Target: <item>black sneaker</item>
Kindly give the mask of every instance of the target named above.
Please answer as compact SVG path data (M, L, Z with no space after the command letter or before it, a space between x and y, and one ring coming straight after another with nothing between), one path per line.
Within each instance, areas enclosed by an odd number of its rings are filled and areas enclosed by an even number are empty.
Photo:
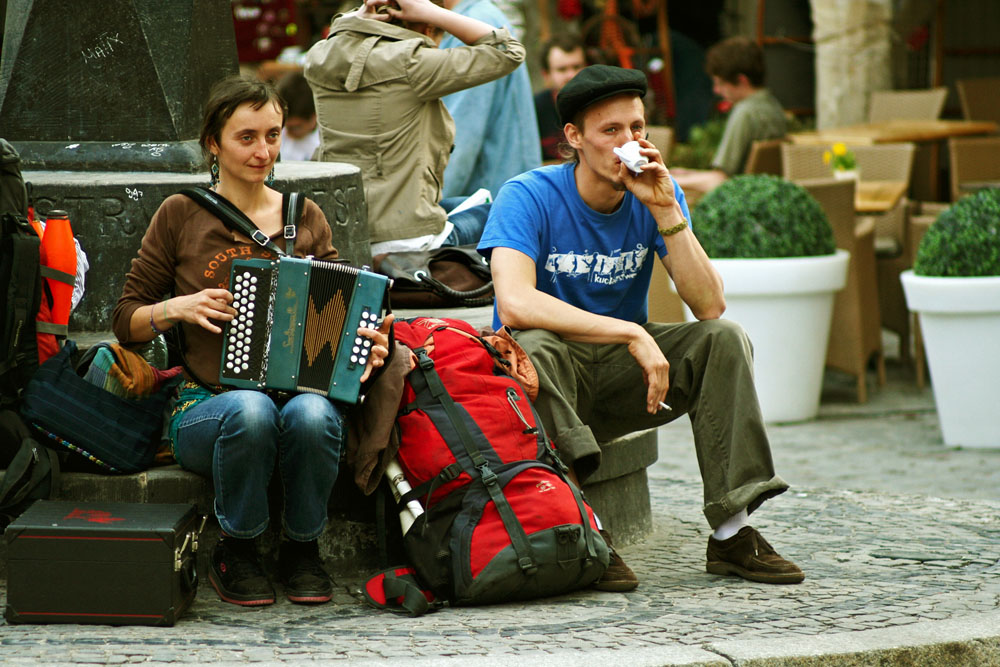
M286 596L291 602L303 604L324 603L332 598L332 584L320 558L317 541L299 542L289 540L282 543L279 548L278 569L279 578L284 586Z
M216 545L212 554L209 581L223 601L244 606L256 606L269 605L275 603L275 593L261 566L253 540L227 540L223 536Z
M610 562L608 567L602 575L591 587L597 590L612 592L627 592L635 589L639 583L637 577L616 551L613 546L610 534L605 529L599 532L607 544L610 554Z

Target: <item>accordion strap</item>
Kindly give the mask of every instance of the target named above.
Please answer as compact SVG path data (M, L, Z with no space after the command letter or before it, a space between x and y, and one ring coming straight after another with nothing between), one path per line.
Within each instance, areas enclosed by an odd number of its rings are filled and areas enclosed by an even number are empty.
M247 215L224 197L204 187L184 188L180 193L190 198L220 219L227 228L236 230L246 235L262 246L280 256L293 254L296 234L296 223L301 217L304 206L304 197L299 193L283 194L282 210L284 229L283 234L286 241L287 251L283 251L260 230Z

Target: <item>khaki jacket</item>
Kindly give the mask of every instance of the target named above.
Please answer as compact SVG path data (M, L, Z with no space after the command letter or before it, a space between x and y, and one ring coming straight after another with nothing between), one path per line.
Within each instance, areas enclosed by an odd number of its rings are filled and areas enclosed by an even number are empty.
M454 121L439 98L454 92L497 79L513 71L524 58L525 48L504 29L497 29L470 46L440 50L432 39L406 28L351 16L335 19L329 37L313 46L307 54L304 73L313 90L321 133L320 160L352 163L362 170L372 243L439 233L447 216L439 204L444 173L455 135Z

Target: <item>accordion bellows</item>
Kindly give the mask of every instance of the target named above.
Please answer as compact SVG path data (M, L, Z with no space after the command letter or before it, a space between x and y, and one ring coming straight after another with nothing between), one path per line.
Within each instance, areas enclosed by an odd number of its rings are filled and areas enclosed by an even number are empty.
M220 375L220 384L243 388L318 393L346 403L356 403L362 375L369 355L372 340L356 334L359 327L377 328L389 282L386 277L369 271L326 261L283 256L276 260L251 259L233 261L230 283L237 315L225 328Z

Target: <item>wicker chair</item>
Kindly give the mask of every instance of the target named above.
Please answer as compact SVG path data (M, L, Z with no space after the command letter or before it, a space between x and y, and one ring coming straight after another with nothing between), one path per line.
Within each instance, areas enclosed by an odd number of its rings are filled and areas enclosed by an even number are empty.
M1000 77L984 77L986 78L960 79L956 82L964 118L968 120L989 121L1000 123Z
M837 247L850 251L850 259L846 287L836 294L826 361L827 366L855 376L858 402L867 402L867 370L869 361L875 354L878 386L884 386L886 381L885 363L882 345L874 244L874 224L870 219L856 225L854 202L855 181L827 178L796 181L817 199L830 221Z
M744 167L744 174L765 174L782 175L782 159L781 146L786 143L786 139L771 139L769 140L756 140L752 143L748 157Z
M898 274L911 267L911 247L907 226L907 201L903 197L895 207L882 215L858 216L858 224L874 224L877 251L876 258L877 281L879 293L879 309L882 326L899 334L901 360L908 361L910 357L909 337L911 332L910 316ZM910 181L915 146L911 143L852 146L862 180L893 180ZM782 149L783 174L786 179L796 180L829 177L829 170L822 160L823 146L784 145Z
M665 126L646 126L648 140L655 145L660 152L665 164L669 166L670 162L670 158L674 144L674 132L672 128Z
M947 94L947 87L915 90L893 90L873 91L870 97L869 122L873 123L894 120L933 120L940 117Z
M870 96L869 122L881 122L893 120L934 120L940 117L947 94L947 87L932 88L934 89L874 91ZM920 143L916 149L910 193L913 198L919 200L933 200L939 198L938 189L938 175L940 167L940 149L939 144Z
M913 143L896 143L852 146L861 180L866 181L892 180L910 183L915 147ZM782 176L789 180L825 178L830 177L830 168L822 161L822 154L827 148L822 146L785 144L781 146L782 154ZM905 199L899 202L895 208L880 216L873 216L879 247L888 249L888 254L898 254L902 249L904 239Z
M989 136L987 137L952 137L948 141L950 168L951 201L956 201L961 197L983 187L993 186L1000 187L1000 136Z
M666 268L655 253L651 253L653 260L653 268L648 296L648 320L652 322L681 322L685 321L684 307L683 302L675 290Z
M823 162L822 155L828 147L817 145L803 145L787 143L781 145L782 161L782 175L784 179L796 181L808 179L822 179L831 177L831 171L829 166Z

